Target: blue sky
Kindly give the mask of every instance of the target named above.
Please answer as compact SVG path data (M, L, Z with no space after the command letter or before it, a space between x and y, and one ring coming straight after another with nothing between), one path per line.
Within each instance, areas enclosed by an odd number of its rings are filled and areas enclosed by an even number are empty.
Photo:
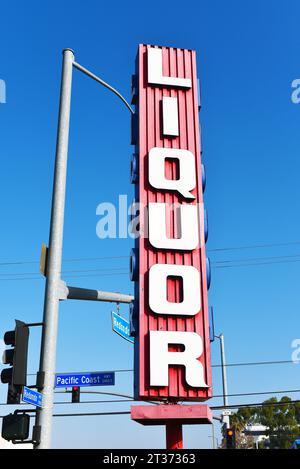
M32 264L0 265L1 314L0 331L11 329L15 318L27 321L38 321L42 318L44 279L21 280L37 270L41 243L48 239L61 64L61 50L65 47L73 47L77 61L113 85L129 98L131 76L138 44L146 43L196 49L202 92L201 122L204 160L207 172L206 206L209 213L209 248L212 262L246 259L256 258L299 255L300 244L285 244L300 241L299 204L299 130L300 106L291 102L291 82L300 76L298 17L300 12L299 2L291 0L287 4L271 1L192 1L187 5L177 1L116 3L65 1L14 3L1 7L1 79L6 81L7 103L0 105L1 202L0 263L24 261ZM100 240L96 235L96 206L103 201L117 203L119 194L127 194L129 203L134 195L129 180L129 163L131 154L129 113L116 97L78 72L74 71L64 246L64 270L105 269L101 272L71 272L68 281L70 285L131 293L133 288L128 275L128 256L133 243L132 239ZM281 259L294 261L249 266L220 268L220 264L213 265L210 303L214 305L216 331L225 334L227 360L231 363L291 359L291 342L299 336L299 264L296 257ZM108 304L69 301L60 305L57 371L132 369L133 362L132 346L111 332L110 312L113 306ZM54 418L53 447L164 447L164 429L141 427L126 416ZM300 365L284 365L232 367L228 370L229 393L240 393L298 389ZM56 412L129 410L129 402L81 405L57 405ZM186 447L211 447L211 428L198 426L185 429ZM35 372L38 366L39 330L31 330L29 371ZM114 392L132 393L132 373L118 373ZM270 396L229 397L230 403L259 402ZM285 245L249 249L213 251L218 248L249 246L262 244ZM221 372L214 368L214 393L221 394ZM219 363L219 345L216 341L212 346L213 364ZM67 259L112 257L118 258L76 262ZM6 386L0 386L0 401L5 402ZM221 404L221 398L213 398L210 405ZM109 269L121 269L120 275L104 275L118 272ZM121 314L128 315L127 308L121 307ZM1 405L1 416L8 411ZM293 393L290 397L299 398L300 393Z

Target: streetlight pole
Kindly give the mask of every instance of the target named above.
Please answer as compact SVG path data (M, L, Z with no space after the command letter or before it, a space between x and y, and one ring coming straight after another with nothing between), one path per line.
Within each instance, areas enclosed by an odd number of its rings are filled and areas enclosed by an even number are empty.
M64 220L66 185L69 130L71 99L72 77L73 67L78 69L117 95L132 113L134 112L124 97L115 89L80 65L75 62L74 53L71 49L64 49L62 71L58 125L54 179L49 243L46 278L42 335L40 361L37 385L43 396L43 406L36 413L35 432L39 435L34 446L35 449L50 449L51 439L55 370L59 304L62 285L61 274Z
M35 445L36 449L50 448L52 426L53 394L56 354L59 301L59 289L62 258L63 233L65 202L68 148L71 94L73 64L74 60L74 54L72 50L66 48L63 52L63 60L59 112L54 180L53 191L47 271L45 295L41 351L39 372L43 379L42 387L43 401L43 407L37 411L36 426L40 428L40 441Z
M223 402L225 409L228 405L228 394L227 381L226 360L225 355L224 336L222 332L219 336L214 336L217 337L220 341L220 345L221 363L222 375L223 397ZM230 419L229 415L225 415L223 416L223 420L226 429L230 427Z
M213 444L212 442L212 447L213 449L217 448L215 446L215 432L214 423L212 420L212 438Z

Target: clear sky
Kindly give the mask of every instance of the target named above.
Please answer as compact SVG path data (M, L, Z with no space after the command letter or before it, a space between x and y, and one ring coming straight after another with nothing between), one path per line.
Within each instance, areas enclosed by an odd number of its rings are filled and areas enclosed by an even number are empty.
M299 132L300 106L291 102L292 81L300 77L299 38L299 2L216 0L142 2L56 1L41 2L29 0L6 3L1 8L0 51L0 79L6 82L6 104L0 104L1 206L0 255L1 333L11 328L15 318L32 322L42 319L44 280L28 273L37 272L41 243L48 238L61 66L61 50L66 47L74 48L76 60L119 89L126 97L130 98L130 80L138 44L145 43L196 49L202 92L201 118L204 162L207 172L206 206L209 214L209 240L207 245L213 265L210 304L214 305L216 333L224 332L228 363L291 359L293 340L300 337L299 320L300 303L298 282L300 253L299 186ZM102 201L117 203L119 194L127 194L129 204L134 195L129 180L129 164L131 152L129 112L116 97L78 72L74 72L64 246L64 271L71 271L63 275L71 285L132 293L133 288L128 275L128 256L133 243L131 239L100 240L96 235L96 208ZM115 307L109 304L67 301L60 306L57 371L133 369L133 346L111 332L110 310ZM132 447L151 448L164 447L164 429L141 427L126 416L54 418L53 447L94 448ZM300 364L263 366L229 367L228 383L231 394L299 389ZM56 405L55 412L92 412L128 410L130 403ZM185 428L186 447L211 447L211 427ZM118 373L115 388L96 389L128 394L132 394L132 372ZM31 332L29 372L37 372L39 351L39 330ZM260 402L272 395L229 397L229 403ZM214 391L217 396L222 393L220 368L214 368ZM212 346L213 364L219 364L219 344L217 340ZM229 250L223 248L263 245L274 246ZM0 385L0 402L5 402L6 386ZM70 401L70 397L57 395L55 401ZM222 399L214 397L210 405L221 405ZM85 399L102 399L99 395L86 395ZM85 261L67 261L75 258L93 258ZM8 413L7 407L1 406L0 415ZM300 393L289 393L292 398L300 398ZM248 265L253 258L266 258ZM121 307L120 312L127 316L127 308ZM5 264L20 261L34 263Z

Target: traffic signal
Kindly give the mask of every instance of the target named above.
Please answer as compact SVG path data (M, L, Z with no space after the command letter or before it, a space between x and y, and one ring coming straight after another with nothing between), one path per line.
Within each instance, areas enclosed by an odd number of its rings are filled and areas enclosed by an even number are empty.
M27 382L27 359L28 351L29 329L24 322L17 320L15 330L6 332L4 336L4 343L13 347L4 351L3 356L3 363L11 365L12 366L1 371L1 382L8 385L7 404L16 404L20 403L21 395L23 386L26 386Z
M236 445L235 434L235 430L231 428L227 428L229 429L226 429L226 449L235 449Z
M18 414L14 413L3 417L2 428L2 438L9 441L14 440L25 440L28 438L29 434L30 419L29 415L25 414Z
M75 386L73 387L72 388L72 403L79 403L80 401L80 388L79 386Z

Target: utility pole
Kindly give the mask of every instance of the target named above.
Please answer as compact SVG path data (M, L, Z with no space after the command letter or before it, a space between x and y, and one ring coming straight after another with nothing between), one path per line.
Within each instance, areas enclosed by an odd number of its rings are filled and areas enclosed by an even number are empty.
M216 449L215 442L215 432L214 423L213 420L211 425L212 427L212 448L215 449Z
M72 78L73 67L79 70L111 91L119 97L133 115L134 112L128 102L117 90L82 66L75 62L74 52L70 49L63 49L63 58L60 98L54 179L50 228L49 246L47 256L46 281L41 348L39 371L36 385L43 395L43 406L36 413L35 432L40 435L34 446L35 449L45 449L50 448L51 440L53 405L57 336L58 323L59 301L66 299L78 299L100 301L114 301L130 303L133 297L129 295L124 295L94 290L90 290L73 287L67 287L61 279L62 253L66 184L70 115Z
M73 51L66 48L63 52L63 59L58 127L56 149L56 156L54 178L50 232L44 308L41 351L39 371L39 375L42 379L41 388L43 396L43 407L37 411L36 426L40 428L40 441L35 446L36 450L50 448L52 424L54 380L55 370L59 301L59 290L61 278L62 252L66 183L69 129L71 97L72 76L74 57Z
M227 379L226 362L225 353L224 340L224 336L221 332L220 336L214 336L217 337L220 341L220 345L221 363L222 375L223 397L223 402L225 409L228 405L228 396ZM230 416L228 415L223 415L223 421L226 429L230 428Z

